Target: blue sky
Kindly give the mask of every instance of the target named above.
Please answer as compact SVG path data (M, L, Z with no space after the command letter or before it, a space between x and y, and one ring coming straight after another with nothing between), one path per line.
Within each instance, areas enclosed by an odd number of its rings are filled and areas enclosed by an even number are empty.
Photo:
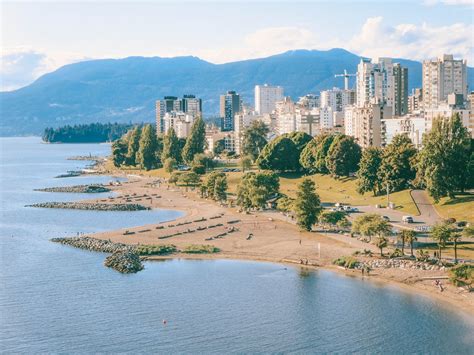
M402 57L418 60L439 56L443 53L451 53L467 59L471 67L474 60L474 22L473 18L474 0L421 0L373 1L263 1L258 3L247 1L133 1L57 1L53 2L31 1L1 1L2 59L1 66L2 90L11 90L28 84L41 75L67 63L96 58L117 58L136 55L157 56L194 55L215 63L262 57L292 49L327 49L340 46L357 54L371 57L384 56Z

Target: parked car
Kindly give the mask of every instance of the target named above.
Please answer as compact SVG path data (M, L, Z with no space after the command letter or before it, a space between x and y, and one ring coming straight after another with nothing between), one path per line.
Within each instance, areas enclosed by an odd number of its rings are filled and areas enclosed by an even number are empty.
M390 218L388 216L384 215L383 214L382 219L388 222L390 221Z
M402 218L402 222L407 223L414 223L414 221L412 217L410 216L403 216Z

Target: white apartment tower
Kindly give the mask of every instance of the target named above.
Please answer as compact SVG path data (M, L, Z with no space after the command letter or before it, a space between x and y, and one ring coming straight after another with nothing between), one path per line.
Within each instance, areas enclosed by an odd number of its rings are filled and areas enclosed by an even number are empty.
M282 86L270 86L266 84L264 85L255 85L255 109L256 113L260 115L270 113L275 109L276 102L284 100L284 92Z
M441 58L424 61L423 66L422 82L423 88L423 104L425 108L436 108L442 102L446 100L448 95L452 93L463 95L463 100L467 99L468 90L467 77L467 64L466 60L459 59L457 60L453 58L453 55L445 55Z
M341 112L347 107L355 103L355 90L342 90L338 88L334 88L330 90L321 91L320 96L320 104L321 108L330 107L333 112Z

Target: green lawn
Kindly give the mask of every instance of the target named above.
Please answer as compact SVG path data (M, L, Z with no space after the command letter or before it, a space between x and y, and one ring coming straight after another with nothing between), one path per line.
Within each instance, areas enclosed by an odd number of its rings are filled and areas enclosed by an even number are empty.
M438 204L433 203L437 211L442 217L447 218L454 218L459 221L467 221L474 222L474 194L469 194L459 195L454 199L442 198Z
M322 202L331 203L341 202L353 205L386 205L386 196L379 196L375 197L370 193L363 195L358 194L356 190L356 178L351 178L335 179L328 175L315 174L309 177L316 182L317 187L317 191L321 198ZM404 190L390 195L390 201L395 203L399 210L415 215L419 214L418 210L411 197L409 190ZM297 186L303 179L299 174L282 174L280 177L280 192L285 194L291 197L295 197ZM243 173L236 173L232 172L227 174L230 193L235 193L237 185Z

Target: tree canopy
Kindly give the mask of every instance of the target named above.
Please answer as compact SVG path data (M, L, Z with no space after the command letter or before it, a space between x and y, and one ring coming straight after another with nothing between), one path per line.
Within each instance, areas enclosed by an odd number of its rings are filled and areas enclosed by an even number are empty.
M297 224L300 228L304 230L311 231L312 227L318 220L318 216L322 209L319 196L316 192L316 187L315 182L308 178L306 178L298 185L297 194L296 198L293 204L293 208L295 213Z
M434 199L437 203L441 197L447 196L454 198L455 194L473 186L474 176L471 171L474 157L471 151L471 140L468 130L464 127L458 114L454 114L450 119L445 119L439 118L434 120L432 130L424 136L423 143L423 147L419 155L417 174L417 179L425 185L428 192Z
M386 189L388 185L389 191L397 191L409 188L416 175L415 164L415 160L417 152L415 147L408 136L404 134L400 134L395 136L390 144L385 147L382 156L382 160L379 171L379 177L382 184L382 188Z
M326 158L326 167L332 175L337 177L342 176L348 176L352 173L357 171L360 159L361 159L361 149L353 137L343 135L339 135L334 138L328 151Z
M158 145L157 141L156 132L154 128L150 125L145 125L141 133L139 143L139 148L137 154L137 162L140 166L140 168L147 170L157 167L159 162L156 155Z
M380 166L382 161L382 149L375 147L369 147L363 151L361 159L359 165L359 169L357 173L357 191L361 194L372 191L375 197L382 189L380 182L379 173Z
M193 160L195 155L204 152L205 147L206 143L205 138L205 124L202 118L198 117L194 122L191 128L191 131L189 135L186 140L186 143L182 151L182 156L184 161L190 165Z
M163 138L163 148L161 156L161 159L163 162L170 158L178 162L182 161L181 148L179 140L173 127L170 127L168 131Z
M260 154L256 162L260 169L264 169L276 171L296 171L299 166L299 156L297 148L292 140L284 136L280 136L267 144Z
M256 160L264 147L267 143L267 136L269 132L269 128L265 123L260 120L256 120L252 122L248 128L244 130L242 138L242 153L245 155L251 156L253 160Z
M242 177L237 189L237 204L245 208L261 208L265 207L266 201L277 194L279 190L279 179L278 175L272 172L261 172L257 173L253 172L248 172Z

